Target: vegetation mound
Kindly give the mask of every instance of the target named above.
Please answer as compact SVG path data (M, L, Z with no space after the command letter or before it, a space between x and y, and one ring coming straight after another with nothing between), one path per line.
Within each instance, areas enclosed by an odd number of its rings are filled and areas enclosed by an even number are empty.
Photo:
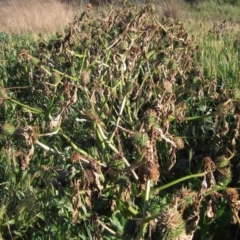
M1 184L2 206L0 227L4 238L14 237L37 239L53 238L78 239L121 239L122 237L132 239L173 239L192 238L199 223L201 214L206 213L209 221L225 217L223 212L216 212L216 205L229 202L228 209L236 213L239 207L237 190L226 188L232 179L230 160L236 156L235 151L238 145L239 111L239 92L235 89L223 91L217 84L217 79L205 79L199 66L194 63L194 58L197 48L180 21L156 17L153 4L138 6L128 5L124 7L103 12L100 17L93 17L90 7L72 22L64 33L57 33L55 38L48 41L42 39L37 46L27 46L19 53L17 64L11 66L11 76L2 74L0 93L1 105ZM2 50L7 57L9 49L6 48ZM179 183L188 180L184 186ZM219 190L227 190L222 195Z

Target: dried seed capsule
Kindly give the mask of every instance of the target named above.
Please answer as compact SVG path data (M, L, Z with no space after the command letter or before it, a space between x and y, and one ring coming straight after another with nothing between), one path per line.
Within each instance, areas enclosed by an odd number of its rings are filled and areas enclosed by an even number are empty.
M85 39L82 43L85 48L89 47L91 44L91 40L89 39Z
M90 81L90 73L87 71L83 71L81 75L81 79L82 81L85 85L89 83Z
M128 49L128 42L124 41L126 42L122 42L120 46L120 50L124 51Z
M52 83L55 84L59 83L61 81L61 77L58 73L54 72L52 75Z
M7 98L8 97L6 89L0 86L0 98Z
M177 63L176 62L172 60L172 62L171 60L168 64L168 68L171 70L176 70L177 68Z
M156 227L155 233L152 235L154 235L154 239L162 239L166 240L171 239L178 239L181 235L185 233L185 223L183 219L182 220L182 215L174 208L166 208L168 209L164 210L158 218L158 221Z

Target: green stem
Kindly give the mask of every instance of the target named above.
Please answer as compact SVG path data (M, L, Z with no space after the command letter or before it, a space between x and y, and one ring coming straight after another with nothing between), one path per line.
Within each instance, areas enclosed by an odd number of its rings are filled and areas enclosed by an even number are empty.
M59 74L60 75L70 79L74 81L77 81L77 79L73 77L59 71L55 69L53 69L51 70Z
M14 99L10 98L6 99L14 103L27 109L33 112L34 113L38 114L42 114L44 112L40 109L37 109L24 104Z
M102 146L103 151L106 147L105 142L105 141L102 136L102 135L98 129L97 129L96 133L97 131L97 135L99 139Z
M194 174L183 177L169 183L159 187L154 190L162 191L160 190L162 190L170 187L186 180L193 178L201 177L205 175L206 173L204 172L202 173Z
M151 186L151 180L147 180L146 185L146 189L144 202L143 213L143 218L142 216L143 221L142 225L135 239L133 240L137 240L141 239L145 231L148 224L148 221L145 221L146 212L146 208L149 201L150 190Z
M101 134L101 139L103 139L106 143L115 153L119 154L122 158L122 159L127 166L129 167L130 165L126 158L120 154L118 150L116 148L111 142L107 140L107 138L104 133L102 128L99 123L96 123L100 136ZM131 171L135 179L138 180L138 177L134 170L131 169L130 171Z
M69 142L69 143L73 148L73 149L82 154L85 156L88 156L88 154L83 150L78 147L77 146L69 137L62 132L59 134Z
M86 59L86 55L88 50L86 48L84 52L81 68L80 71L80 73L82 73L84 65L85 59Z
M129 206L128 209L132 214L137 215L138 213L138 211L131 206ZM123 204L125 204L124 202Z
M218 113L214 112L216 113L213 113L201 116L197 116L187 117L183 120L188 121L203 119L214 116ZM168 122L171 122L177 119L176 118L176 117L173 116L169 116L168 120L170 121ZM222 114L225 115L230 116L234 116L234 114Z

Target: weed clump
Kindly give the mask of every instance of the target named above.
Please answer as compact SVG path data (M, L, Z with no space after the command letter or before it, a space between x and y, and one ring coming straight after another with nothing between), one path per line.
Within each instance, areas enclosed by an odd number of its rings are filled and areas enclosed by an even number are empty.
M119 8L111 8L99 17L94 17L89 8L73 21L63 33L56 32L56 37L48 41L42 38L35 52L28 48L22 49L19 55L16 70L16 87L6 80L1 88L1 106L4 111L4 122L1 129L8 137L2 140L12 146L11 151L4 155L13 155L18 178L10 180L16 184L20 175L25 183L22 196L23 218L14 219L13 228L25 223L25 232L21 235L26 238L33 228L35 233L50 232L48 225L54 226L54 237L69 233L69 239L73 236L96 239L126 236L131 239L150 238L173 239L184 236L192 238L200 221L201 212L207 196L212 192L216 185L225 186L231 183L232 177L231 165L226 163L234 156L238 141L239 118L233 116L238 109L238 101L229 97L232 92L224 91L218 87L217 79L206 79L193 61L196 48L181 22L156 16L154 7L150 4L140 6L130 5ZM24 205L24 199L32 190L37 197L36 215L33 219ZM19 194L14 195L10 190L6 194L13 199L6 211L13 212L15 202L19 201ZM16 130L8 124L13 117L15 120ZM190 179L186 187L179 184ZM219 194L219 198L229 198L230 192L227 196ZM168 189L174 185L175 191ZM26 85L29 91L26 95ZM232 208L237 209L231 202Z

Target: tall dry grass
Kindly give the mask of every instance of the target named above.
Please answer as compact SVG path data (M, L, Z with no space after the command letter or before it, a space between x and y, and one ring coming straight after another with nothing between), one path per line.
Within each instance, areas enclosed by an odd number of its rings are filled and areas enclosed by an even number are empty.
M168 1L163 1L161 5L162 5L162 13L165 17L170 18L176 19L179 18L180 12L180 6L179 1L175 0L166 0Z
M74 17L80 9L80 7L73 6L62 3L58 0L10 0L0 4L0 32L4 31L8 33L15 33L19 34L28 32L37 33L49 32L56 31L62 28L72 21Z

